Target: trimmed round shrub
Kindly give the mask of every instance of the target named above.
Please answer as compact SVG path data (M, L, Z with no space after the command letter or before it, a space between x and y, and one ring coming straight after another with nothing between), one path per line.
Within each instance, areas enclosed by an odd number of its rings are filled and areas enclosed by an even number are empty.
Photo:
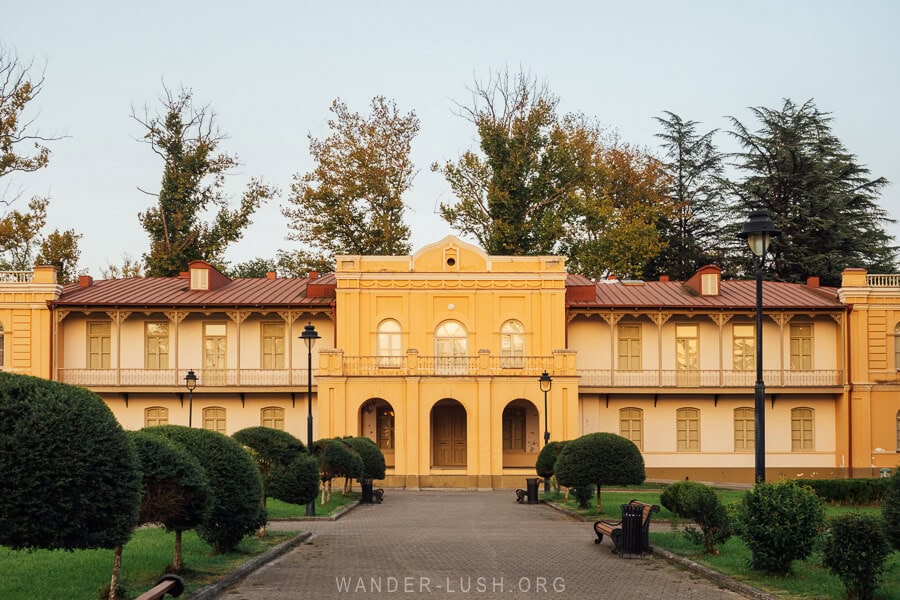
M265 524L265 510L262 503L262 481L256 465L248 452L235 440L216 432L173 425L164 425L143 429L151 434L163 436L179 444L204 467L209 483L209 512L197 529L199 536L219 553L229 552L247 535L254 532Z
M895 474L890 479L890 485L884 497L882 504L882 510L885 526L885 532L889 541L892 545L894 549L900 551L900 466L895 470Z
M580 488L597 486L597 496L598 512L601 508L600 499L600 486L605 485L634 485L643 483L646 477L643 458L637 446L631 441L623 437L610 433L592 433L567 442L561 451L554 467L556 478L562 486Z
M287 464L276 463L272 468L270 475L268 492L272 497L285 502L302 505L311 502L316 499L319 489L320 474L318 462L315 457L307 454L302 454L295 457L293 461Z
M129 435L140 457L141 475L140 523L161 524L167 531L188 530L198 526L206 515L208 507L209 484L205 471L198 461L182 447L169 439L143 431L129 431Z
M751 565L753 569L785 575L790 573L793 561L806 559L812 554L816 539L824 525L824 503L813 490L791 481L781 481L776 483L758 483L743 496L737 510L737 523L738 533L752 552Z
M594 485L586 485L584 486L578 486L570 489L571 493L577 501L580 508L588 508L590 507L589 503L594 494Z
M0 372L0 545L16 548L76 549L91 548L114 548L127 542L138 523L140 499L140 475L138 457L125 432L100 397L85 389L33 377Z
M318 459L323 480L336 477L344 477L352 479L360 478L364 469L362 458L343 439L329 438L315 442L315 453Z
M297 457L306 453L306 448L301 441L289 433L271 428L263 427L249 427L241 430L233 434L233 438L246 447L255 461L263 482L265 496L273 496L270 491L272 469L277 464L288 465L294 462Z
M567 442L563 441L552 441L545 445L541 450L537 458L535 466L536 472L539 477L546 478L553 477L555 473L554 468L557 459L562 449Z
M690 518L687 513L684 503L685 496L689 493L703 487L707 487L702 483L687 480L676 482L666 486L660 496L660 503L671 512L680 518Z
M375 480L380 479L384 479L386 474L386 462L383 454L374 441L366 437L352 437L342 439L362 458L363 468L359 479L370 479Z
M830 522L830 532L826 535L823 553L823 564L840 579L847 593L847 597L853 600L871 600L884 570L884 564L891 551L891 546L882 528L884 523L875 516L852 513L835 517Z

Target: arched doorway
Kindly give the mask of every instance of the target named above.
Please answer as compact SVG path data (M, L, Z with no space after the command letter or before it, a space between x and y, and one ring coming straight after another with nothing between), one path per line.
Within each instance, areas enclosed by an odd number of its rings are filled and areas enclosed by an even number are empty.
M467 417L465 408L457 401L452 399L443 399L433 406L431 413L432 466L440 468L465 468L467 464Z
M371 398L361 405L359 412L360 435L373 440L382 452L385 458L386 467L391 468L395 466L395 412L391 404L382 398Z
M503 467L534 467L540 449L539 418L538 410L533 403L525 399L517 399L508 403L502 412L502 435Z

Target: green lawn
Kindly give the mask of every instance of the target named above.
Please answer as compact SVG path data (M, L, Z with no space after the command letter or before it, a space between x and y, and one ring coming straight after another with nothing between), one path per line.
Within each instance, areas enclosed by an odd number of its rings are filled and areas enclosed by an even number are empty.
M42 598L58 600L96 600L100 590L109 583L113 561L113 550L45 551L16 551L0 546L0 598L19 599ZM247 537L235 551L221 555L213 555L211 547L202 542L193 531L183 533L183 556L187 571L183 575L189 593L209 584L248 560L274 546L295 536L297 532L269 532L265 538ZM145 528L136 531L123 551L122 579L131 599L150 589L172 561L174 535L158 528Z
M306 517L306 505L302 505L292 504L269 498L266 503L267 515L269 519L289 519ZM315 511L317 517L329 517L345 506L359 501L360 493L356 492L352 492L345 495L338 491L334 491L331 499L325 505L321 505L317 499Z

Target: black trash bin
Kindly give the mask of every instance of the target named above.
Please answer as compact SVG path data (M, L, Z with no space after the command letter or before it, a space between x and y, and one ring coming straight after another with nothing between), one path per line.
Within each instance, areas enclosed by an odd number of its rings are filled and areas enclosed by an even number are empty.
M363 503L374 504L373 493L373 479L364 479L360 481L362 490L361 495L362 493L360 502Z
M641 505L621 504L622 516L621 528L622 530L622 546L620 550L621 553L636 554L642 554L644 550L643 545L642 533L643 527L643 508Z
M526 495L528 504L535 504L539 503L539 498L538 493L540 478L526 478L527 487L527 491Z

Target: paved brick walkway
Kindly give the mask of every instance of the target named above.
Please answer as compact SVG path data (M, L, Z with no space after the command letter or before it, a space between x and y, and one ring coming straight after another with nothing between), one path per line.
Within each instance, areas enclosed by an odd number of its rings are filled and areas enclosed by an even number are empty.
M435 598L542 598L638 600L676 598L704 599L741 598L687 572L676 569L657 557L625 559L611 554L607 540L601 547L594 544L590 524L575 520L548 506L516 504L513 491L477 492L402 491L388 490L383 505L359 506L336 522L270 523L270 529L301 529L314 532L310 540L224 592L221 597L230 600L330 599L412 597Z

